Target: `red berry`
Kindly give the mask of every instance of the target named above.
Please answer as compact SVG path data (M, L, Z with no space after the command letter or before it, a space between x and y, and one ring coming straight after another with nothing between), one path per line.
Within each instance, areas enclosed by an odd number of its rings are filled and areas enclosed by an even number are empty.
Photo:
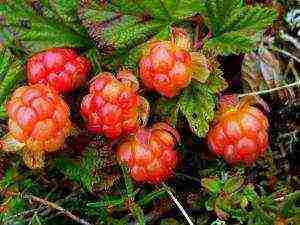
M44 85L40 84L29 86L24 86L17 89L6 106L9 118L9 126L10 134L18 141L25 144L27 149L31 150L31 154L39 154L42 152L50 152L55 151L62 147L65 139L69 134L71 127L71 123L69 119L69 109L67 105L56 92ZM35 166L26 162L31 167L41 167L38 165Z
M133 83L134 77L132 73L127 71L120 71L116 79L111 73L103 73L94 78L90 86L90 93L86 96L84 98L81 105L81 113L87 123L87 129L94 133L100 134L102 133L109 138L115 139L122 134L128 134L137 130L139 126L140 114L143 109L145 101L137 92L137 86Z
M140 75L141 79L146 87L150 89L154 90L163 95L170 98L178 94L184 88L188 86L191 80L192 76L192 63L191 54L187 50L172 43L168 42L159 42L150 46L150 50L148 54L143 57L140 62Z
M169 178L176 166L177 162L177 152L173 149L179 140L179 135L175 129L164 123L157 123L151 129L144 128L140 128L136 133L131 135L118 146L117 151L117 158L119 163L127 165L131 175L137 182L159 183Z
M38 53L30 58L27 63L27 74L28 80L30 84L34 84L39 83L48 85L60 93L68 92L72 91L77 88L84 83L89 72L91 68L90 64L87 59L78 55L75 50L71 49L59 48L54 48Z
M248 166L254 163L258 157L263 155L265 153L268 146L268 135L267 131L268 127L268 121L266 116L258 109L249 105L248 103L238 103L235 106L231 98L226 97L220 102L227 105L217 118L215 123L210 130L207 137L210 149L217 155L222 157L230 164L243 164Z

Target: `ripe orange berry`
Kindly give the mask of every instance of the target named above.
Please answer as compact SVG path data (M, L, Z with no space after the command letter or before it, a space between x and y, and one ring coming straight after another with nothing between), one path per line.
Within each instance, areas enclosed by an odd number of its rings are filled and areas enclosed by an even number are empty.
M182 34L180 45L173 40L170 42L161 42L153 43L150 47L149 51L141 60L139 65L140 71L140 77L145 86L150 89L154 90L163 95L169 98L171 98L180 93L182 89L188 86L192 78L192 57L190 53L187 49L187 38Z
M69 109L67 105L59 95L47 86L40 84L29 86L24 86L17 89L12 96L6 107L9 118L9 125L10 135L19 142L24 143L26 148L24 151L24 158L27 165L32 168L37 168L42 166L43 162L41 158L44 154L44 152L50 152L55 151L62 147L67 136L69 135L71 127L71 123L69 119ZM33 160L36 156L37 158Z
M265 153L268 146L268 135L267 131L268 127L268 119L260 110L255 107L250 106L249 102L242 102L235 104L231 98L224 97L229 101L220 101L224 103L230 101L230 104L225 107L221 107L221 111L214 124L209 131L207 138L210 149L217 155L223 157L225 161L231 164L243 164L249 166L255 162L257 158Z
M159 183L169 178L176 166L177 162L177 154L174 149L177 142L179 142L180 137L176 130L164 123L157 123L151 129L141 128L134 134L133 134L123 141L117 148L117 158L119 163L128 166L130 174L135 181L153 183Z
M27 75L29 83L32 84L40 83L43 84L48 85L60 93L70 92L74 90L84 83L89 72L91 68L90 64L87 59L83 57L78 55L75 50L67 48L54 48L38 53L30 58L27 63Z
M94 78L90 86L90 93L86 96L84 98L81 105L81 113L87 124L87 129L93 133L102 134L109 138L115 139L122 134L128 134L137 130L140 124L141 117L144 112L148 113L147 103L145 99L138 95L137 91L138 87L133 75L130 71L120 71L118 74L116 79L111 73L103 73Z

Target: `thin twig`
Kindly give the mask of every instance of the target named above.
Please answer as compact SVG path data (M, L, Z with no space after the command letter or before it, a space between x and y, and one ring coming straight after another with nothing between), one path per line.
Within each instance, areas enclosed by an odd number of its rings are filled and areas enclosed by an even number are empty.
M300 63L300 59L298 58L292 54L282 49L281 49L274 47L269 47L270 50L273 50L281 53L293 59L299 63Z
M187 213L181 204L173 194L169 187L164 183L162 183L163 186L171 198L174 202L185 218L189 224L190 225L194 225L192 221Z
M69 211L54 203L32 195L25 195L24 197L36 202L38 202L44 205L46 205L50 208L51 208L55 209L59 211L66 216L80 224L85 225L93 225L88 222L82 219L81 219L70 212Z
M265 94L269 93L283 89L292 87L296 86L300 86L300 81L290 84L278 87L271 89L265 90L254 92L247 93L243 94L240 94L236 97L241 98L247 96L251 96Z

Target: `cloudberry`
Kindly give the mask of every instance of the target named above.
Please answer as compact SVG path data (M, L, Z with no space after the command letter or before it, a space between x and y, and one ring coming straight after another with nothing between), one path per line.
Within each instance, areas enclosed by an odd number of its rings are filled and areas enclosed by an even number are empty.
M116 77L109 73L102 73L93 79L90 86L90 93L85 96L81 104L81 113L87 124L87 128L90 132L104 135L109 138L114 139L123 134L128 134L137 130L141 121L147 117L149 109L147 101L137 93L138 85L134 75L129 71L119 71Z
M238 102L233 98L229 96L225 96L221 101L221 109L220 114L216 119L215 123L211 128L208 134L207 138L210 149L217 155L222 157L230 164L242 164L249 166L254 163L257 158L265 153L268 146L268 135L267 131L268 127L268 119L258 108L250 106L250 102L246 101Z
M60 93L70 92L77 88L84 83L89 72L91 68L90 64L86 58L79 56L75 50L67 48L54 48L38 53L30 58L27 63L27 74L28 80L30 84L34 84L39 83L48 85Z
M139 64L140 72L140 77L143 83L146 87L159 93L169 98L171 98L178 94L184 88L188 86L192 78L192 56L188 50L188 40L185 34L177 32L177 37L179 35L179 44L175 36L172 41L160 42L152 43L149 50L142 58Z
M120 164L125 164L129 168L129 172L133 179L140 182L159 183L169 178L176 166L177 162L177 152L174 150L175 146L179 141L180 137L177 131L165 123L157 123L151 128L141 128L135 133L129 136L128 138L121 142L117 148L117 159Z
M57 150L63 146L65 139L69 134L71 127L71 123L69 119L69 109L67 105L59 95L47 86L40 84L29 86L24 86L16 89L6 107L9 118L9 135L18 142L24 144L23 156L24 160L28 167L33 168L39 168L43 166L43 160L45 152L52 152Z

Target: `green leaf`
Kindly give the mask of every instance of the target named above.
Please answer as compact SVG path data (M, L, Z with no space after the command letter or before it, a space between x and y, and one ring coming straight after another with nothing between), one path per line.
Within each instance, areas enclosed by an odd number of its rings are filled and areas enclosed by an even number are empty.
M140 200L139 200L138 204L141 206L144 206L150 203L155 199L166 195L166 190L162 189L163 190L156 190L150 193L145 196Z
M53 18L57 18L59 21L63 21L64 24L66 24L71 27L79 33L86 33L84 27L80 25L80 23L79 19L77 15L77 10L80 0L40 0L40 1L45 8L49 9L49 13L51 13L51 14ZM50 16L49 14L47 15Z
M234 54L247 53L252 51L255 46L256 42L254 41L252 37L239 31L231 31L233 32L228 32L221 35L213 38L205 42L203 46L204 50L216 55L220 55L224 54L225 55Z
M239 9L240 0L210 0L205 2L206 11L211 24L213 29L213 33L216 35L219 35L222 29L222 27L225 22L228 18L232 10L238 7Z
M104 196L100 201L91 203L88 203L87 206L93 208L100 208L112 206L118 207L122 207L124 204L124 199L118 196Z
M14 179L15 172L13 168L9 168L5 173L1 181L0 182L0 192L4 191L7 188L14 182L13 177Z
M2 49L4 50L0 50L0 102L0 117L1 119L5 119L7 115L6 116L5 104L13 90L20 82L24 80L23 70L23 66L22 62L12 55L10 51L7 49Z
M163 1L166 8L167 8L174 20L183 20L188 18L196 14L197 13L201 13L205 11L205 6L204 1L200 0L166 0L168 1Z
M82 159L78 162L71 160L65 159L64 157L60 157L56 159L55 164L57 168L61 171L71 180L81 185L85 190L90 191L92 190L94 184L98 183L102 180L100 176L95 176L94 173L97 169L101 169L101 160L102 160L97 154L97 150L88 147L85 151Z
M86 52L85 51L85 56L89 61L92 65L92 74L96 74L95 75L99 74L102 70L101 63L100 64L101 60L101 57L98 51L96 50L98 49L93 48L91 49Z
M249 30L258 32L263 30L272 24L272 23L276 17L277 14L275 10L269 8L265 8L260 6L250 6L252 7L246 6L248 7L237 8L231 11L230 10L230 15L223 26L223 32L228 32L245 30Z
M138 224L139 225L143 225L147 224L145 222L144 214L141 207L137 204L136 203L132 203L130 206L130 211L131 211L133 216L136 220Z
M295 191L295 192L288 195L285 201L281 211L282 211L282 213L286 218L295 215L299 215L300 209L299 205L297 207L297 201L299 204L300 199L300 191Z
M209 122L213 121L214 115L214 109L216 105L216 94L223 90L227 87L227 83L225 81L222 77L222 72L219 68L215 68L210 75L204 84L195 82L193 82L180 95L171 99L166 99L162 97L156 101L155 106L155 114L159 116L161 120L167 121L176 127L178 118L180 112L186 117L192 130L196 135L200 137L204 137L208 131L209 127Z
M222 76L223 74L222 70L221 70L217 68L213 70L208 78L208 79L205 84L212 92L217 94L218 93L224 90L228 87L228 85L225 80Z
M131 196L134 192L134 187L131 179L128 173L128 169L124 166L122 164L121 168L122 170L125 183L126 191L127 196Z
M30 53L40 51L48 48L59 47L64 47L64 46L81 48L85 49L90 48L92 44L88 37L83 32L79 32L74 29L69 20L65 21L61 18L62 14L57 12L58 8L56 2L50 1L34 2L19 0L13 1L5 1L5 3L0 4L0 16L3 22L0 25L0 36L4 41L4 45L25 50L25 51ZM62 10L58 11L62 13Z
M213 36L211 39L206 39L204 43L204 49L217 55L222 55L246 53L252 51L257 45L257 38L259 34L263 32L264 29L271 25L276 18L276 10L260 6L245 6L238 0L211 0L206 2L206 6L207 16L210 23Z
M179 102L179 106L180 110L187 119L192 130L197 136L201 137L205 136L209 129L209 122L213 121L214 115L214 109L216 105L216 98L214 94L207 86L202 84L192 83L188 88L184 90L184 91L180 97Z
M213 211L214 209L214 205L216 200L216 196L210 196L205 202L205 207L207 211Z
M233 193L239 189L240 189L244 182L244 178L238 176L234 176L232 177L231 177L227 180L226 181L224 185L224 191L229 194Z
M218 194L220 191L223 185L221 180L217 178L205 178L201 180L201 185L213 194Z
M139 18L128 14L124 14L116 8L112 9L106 6L105 7L98 4L87 3L82 6L79 12L79 16L83 24L87 29L90 35L95 41L99 49L109 53L117 49L132 48L139 44L144 42L151 37L161 29L165 25L160 22L151 20L147 21L143 21Z
M184 20L198 12L203 11L203 3L199 0L176 0L178 1L170 0L163 1L159 0L122 0L118 1L113 1L113 3L99 4L98 1L89 1L82 4L79 10L79 16L82 23L87 29L91 38L96 42L98 48L106 53L110 53L115 51L122 52L125 48L127 51L147 41L154 36L160 33L164 36L167 27L169 29L170 25Z
M253 203L257 203L258 197L259 197L255 191L254 188L254 186L249 184L249 185L246 186L243 191L244 196L248 199L247 200L253 204Z
M161 120L166 120L175 127L176 127L178 118L179 108L178 102L179 98L177 97L171 99L167 99L163 97L162 97L156 102L155 107L155 112L159 117L160 115Z

